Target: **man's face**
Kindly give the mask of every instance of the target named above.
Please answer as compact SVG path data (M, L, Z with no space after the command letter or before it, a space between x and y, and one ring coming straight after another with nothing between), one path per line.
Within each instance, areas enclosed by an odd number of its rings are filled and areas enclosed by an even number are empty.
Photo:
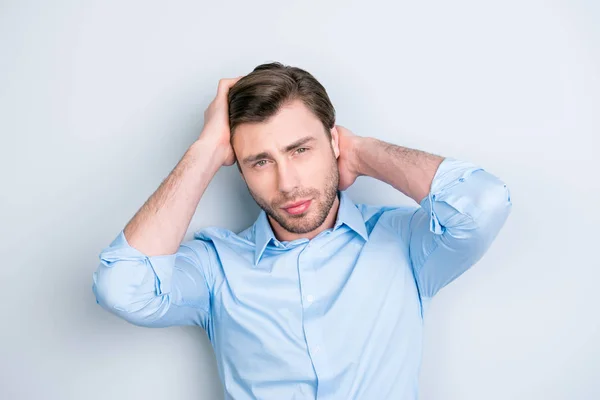
M331 141L327 136L322 123L301 101L297 100L285 106L274 116L264 123L242 124L237 127L233 139L233 146L243 177L254 200L270 217L286 231L296 234L312 233L324 223L336 201L339 182L339 173L337 163L339 152L337 132L333 128ZM310 202L296 208L284 208L294 203L306 200Z

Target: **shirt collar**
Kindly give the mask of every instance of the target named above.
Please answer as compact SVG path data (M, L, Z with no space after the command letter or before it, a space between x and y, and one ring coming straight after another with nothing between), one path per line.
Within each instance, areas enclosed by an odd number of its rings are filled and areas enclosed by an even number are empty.
M360 235L366 241L368 241L368 234L362 214L346 192L337 190L340 201L337 217L333 230L338 229L342 224L346 224L350 228ZM257 265L263 253L271 240L276 240L275 236L272 229L265 211L262 209L254 225L255 237L255 254L254 265Z

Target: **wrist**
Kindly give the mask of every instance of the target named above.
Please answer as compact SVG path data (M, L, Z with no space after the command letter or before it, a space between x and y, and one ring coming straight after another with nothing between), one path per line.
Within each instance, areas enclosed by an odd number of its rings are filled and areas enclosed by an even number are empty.
M371 138L367 137L356 136L354 139L353 149L354 171L357 176L363 176L368 175L366 169L365 158L364 156L367 150L368 145Z
M191 152L196 156L210 160L210 163L215 165L214 166L218 169L226 160L229 154L228 144L226 145L219 143L207 137L200 137L191 145L189 151Z

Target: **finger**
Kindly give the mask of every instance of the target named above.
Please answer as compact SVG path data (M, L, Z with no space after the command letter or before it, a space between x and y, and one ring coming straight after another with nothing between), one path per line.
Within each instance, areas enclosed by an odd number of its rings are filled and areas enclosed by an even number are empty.
M220 97L226 96L229 90L237 81L243 77L244 76L239 76L235 78L224 78L220 80L218 85L217 96Z

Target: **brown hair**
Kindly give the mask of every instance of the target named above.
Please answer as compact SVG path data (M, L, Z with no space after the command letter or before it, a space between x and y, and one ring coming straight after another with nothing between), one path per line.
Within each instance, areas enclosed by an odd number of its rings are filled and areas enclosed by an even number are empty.
M274 115L287 103L297 99L301 100L305 105L322 123L329 138L331 138L330 129L334 127L335 121L335 110L324 87L308 72L297 67L286 66L278 62L274 62L259 65L250 73L242 78L231 87L228 94L230 131L233 136L236 127L244 123L253 123L264 122Z

